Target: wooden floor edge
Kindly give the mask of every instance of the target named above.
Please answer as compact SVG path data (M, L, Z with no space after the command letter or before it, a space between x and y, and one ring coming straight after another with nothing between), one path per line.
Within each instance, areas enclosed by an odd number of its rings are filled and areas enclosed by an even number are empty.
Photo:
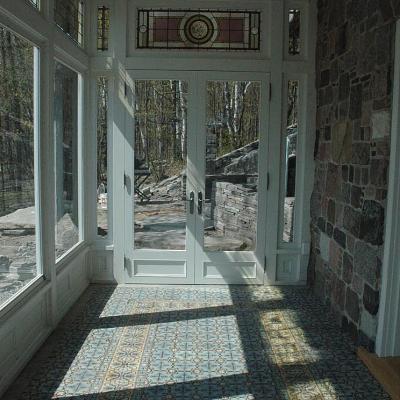
M376 354L368 352L368 351L360 346L357 350L357 355L367 367L370 372L384 388L386 390L393 400L400 400L400 357L390 358L379 358Z

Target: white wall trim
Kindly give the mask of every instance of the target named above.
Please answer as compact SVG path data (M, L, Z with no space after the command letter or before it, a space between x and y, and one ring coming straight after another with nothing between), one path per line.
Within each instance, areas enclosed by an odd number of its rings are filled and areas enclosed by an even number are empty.
M380 357L400 356L400 243L400 133L400 20L396 24L395 53L394 78L393 93L392 115L391 146L389 174L388 199L386 219L385 238L384 257L382 271L382 283L377 337L376 342L376 352Z
M45 281L24 297L19 296L7 314L0 318L0 352L3 356L0 360L0 398L44 342L62 318L78 299L88 286L89 282L87 278L87 258L89 247L80 249L63 269L57 272L53 281ZM57 286L56 296L52 297L52 286Z

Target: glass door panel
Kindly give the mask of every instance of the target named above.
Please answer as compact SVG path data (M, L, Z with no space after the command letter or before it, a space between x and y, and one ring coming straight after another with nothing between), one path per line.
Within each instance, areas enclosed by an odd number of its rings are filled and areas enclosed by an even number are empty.
M133 93L133 116L127 115L129 133L124 153L127 176L125 184L126 223L125 236L125 274L127 283L218 284L262 283L264 276L267 176L268 75L260 74L214 72L212 81L207 72L161 71L132 71Z
M204 251L255 251L257 239L258 185L259 168L258 159L260 132L260 98L261 86L260 82L244 81L207 81L206 86L206 101L205 190L204 215Z
M134 246L135 250L144 249L167 250L186 250L187 211L186 202L187 154L187 100L188 86L187 82L180 80L136 80L134 84L135 95L134 110L135 115L134 164Z
M261 73L231 72L214 72L212 78L206 73L198 73L198 113L196 197L196 233L195 282L201 284L263 284L265 259L267 196L269 98L268 97L269 75Z

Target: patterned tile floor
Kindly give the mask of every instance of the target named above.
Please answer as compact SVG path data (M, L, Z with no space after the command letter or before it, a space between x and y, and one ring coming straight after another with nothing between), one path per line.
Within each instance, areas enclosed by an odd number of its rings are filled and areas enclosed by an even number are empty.
M349 339L341 333L327 310L305 288L249 287L133 287L91 286L19 377L6 396L6 400L72 399L83 400L139 399L143 400L250 399L390 399L357 358Z

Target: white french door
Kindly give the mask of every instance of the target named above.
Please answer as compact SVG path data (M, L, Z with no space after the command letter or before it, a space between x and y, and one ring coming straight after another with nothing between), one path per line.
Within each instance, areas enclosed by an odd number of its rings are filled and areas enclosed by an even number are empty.
M269 75L260 73L192 72L172 71L130 71L133 94L131 105L132 113L127 112L125 155L125 210L121 210L125 215L125 279L127 283L213 284L262 284L264 279L265 241L267 206L267 180L269 89Z

